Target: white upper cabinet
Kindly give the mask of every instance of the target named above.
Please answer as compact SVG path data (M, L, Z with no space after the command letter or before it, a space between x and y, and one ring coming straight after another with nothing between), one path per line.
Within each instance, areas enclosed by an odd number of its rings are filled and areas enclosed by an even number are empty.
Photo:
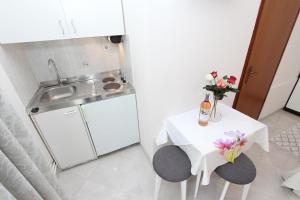
M88 37L116 35L124 35L124 30L122 4L122 0L21 0L0 0L0 22L1 26L0 37L0 43L14 43L53 40Z
M62 7L59 0L0 0L1 5L0 8L0 22L1 26L0 37L0 43L13 43L22 42L39 41L48 40L65 39L67 33L65 19Z
M70 31L71 38L90 37L100 36L117 35L123 35L124 33L123 15L122 8L122 4L121 0L61 0L66 16L67 23Z

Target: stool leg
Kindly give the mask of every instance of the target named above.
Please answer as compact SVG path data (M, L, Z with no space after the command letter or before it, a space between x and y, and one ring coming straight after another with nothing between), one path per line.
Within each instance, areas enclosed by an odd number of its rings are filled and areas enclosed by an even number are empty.
M186 200L186 189L187 181L185 180L186 181L182 181L181 184L181 200Z
M195 190L194 199L196 199L198 192L200 184L201 176L202 178L202 173L199 173L197 176Z
M221 196L219 200L224 200L226 194L229 186L230 184L230 182L226 181L225 185L222 192Z
M158 198L160 187L162 178L161 180L161 176L160 178L157 174L156 176L155 187L155 193L154 200L157 200Z
M242 200L246 200L249 190L251 186L251 182L250 184L244 185L242 196Z

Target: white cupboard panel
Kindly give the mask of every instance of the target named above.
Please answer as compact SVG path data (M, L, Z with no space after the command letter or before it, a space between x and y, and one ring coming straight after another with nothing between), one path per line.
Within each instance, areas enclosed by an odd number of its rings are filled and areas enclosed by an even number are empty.
M66 38L67 34L67 28L65 18L61 4L59 0L0 0L0 22L1 26L0 37L0 43L6 43L29 42L34 41L53 40Z
M53 111L38 114L33 116L33 119L38 126L41 132L42 136L46 142L51 152L54 156L60 167L63 169L95 158L94 152L87 133L85 125L78 107L74 106L75 107L71 107Z
M72 38L87 37L103 36L114 35L124 35L124 30L123 17L122 4L121 0L61 0L64 10L66 14L67 23L69 27L70 33Z
M132 144L139 142L139 137L138 122L136 105L135 94L131 94L129 95L121 96L84 105L82 107L92 138L98 155L102 155L113 151Z

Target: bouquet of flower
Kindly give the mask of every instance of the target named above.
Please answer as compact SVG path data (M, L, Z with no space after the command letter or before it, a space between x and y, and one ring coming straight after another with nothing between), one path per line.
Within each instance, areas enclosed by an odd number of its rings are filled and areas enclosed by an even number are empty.
M235 158L240 154L242 148L246 143L247 141L245 137L245 133L241 133L240 131L232 131L230 132L226 132L225 134L229 136L235 137L235 139L225 139L227 140L220 139L218 140L214 143L217 148L219 149L220 153L224 156L225 160L229 162L234 163Z
M217 75L219 74L215 71L212 72L206 76L206 78L208 81L210 83L203 88L207 90L213 92L214 96L217 100L222 100L224 97L226 92L233 92L237 93L239 90L235 88L233 88L233 84L234 85L236 81L236 77L231 75L231 76L224 75L222 78Z

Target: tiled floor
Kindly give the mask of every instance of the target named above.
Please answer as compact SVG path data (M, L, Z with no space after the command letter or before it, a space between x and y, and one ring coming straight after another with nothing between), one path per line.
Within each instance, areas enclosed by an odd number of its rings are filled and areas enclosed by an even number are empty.
M154 179L155 175L150 162L139 145L136 145L105 156L100 159L78 167L59 173L59 179L66 191L70 195L72 200L152 200L154 191ZM253 146L247 153L255 163L257 168L258 174L256 179L252 186L248 196L248 200L296 200L298 199L292 192L287 189L280 187L281 179L281 174L287 170L295 168L300 166L300 158L290 153L271 143L270 146L270 153L266 153L257 145ZM300 117L298 117L283 111L279 111L271 116L260 121L268 125L271 136L275 135L300 122ZM201 187L197 199L206 200L215 200L219 197L224 181L213 174L210 185ZM159 200L180 200L180 188L179 184L163 182L161 188ZM240 199L242 188L239 186L231 185L226 197L227 200L236 200ZM194 190L195 178L193 177L188 182L188 200L192 200Z
M288 129L281 132L281 133L270 138L270 141L276 144L282 148L292 153L297 156L300 156L300 123L297 123L297 124L293 126Z

